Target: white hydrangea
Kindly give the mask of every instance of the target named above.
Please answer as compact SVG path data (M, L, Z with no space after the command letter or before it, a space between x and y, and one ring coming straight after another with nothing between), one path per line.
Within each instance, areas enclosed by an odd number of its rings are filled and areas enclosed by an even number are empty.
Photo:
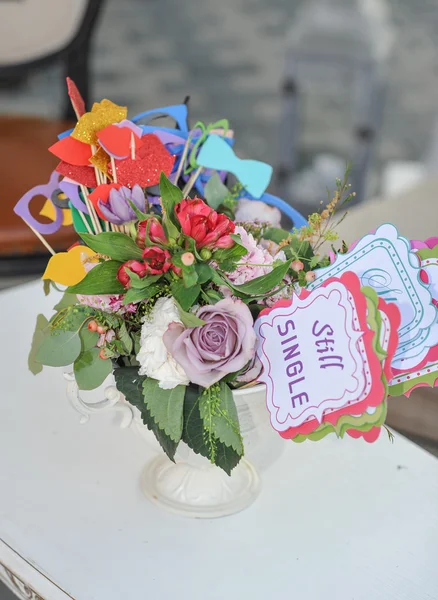
M181 323L177 307L172 297L164 297L158 299L150 314L145 317L141 330L140 349L137 355L137 359L140 364L139 374L147 376L158 380L159 386L163 389L172 389L178 385L189 385L189 380L184 370L174 359L168 351L163 342L163 336L171 322Z

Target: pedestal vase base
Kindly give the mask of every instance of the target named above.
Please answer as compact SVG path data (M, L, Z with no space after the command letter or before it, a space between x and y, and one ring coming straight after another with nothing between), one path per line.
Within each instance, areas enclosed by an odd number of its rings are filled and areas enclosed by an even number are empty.
M219 468L208 463L204 457L198 466L185 462L172 463L166 456L158 456L147 464L142 473L141 480L141 487L144 494L153 503L170 512L183 516L195 518L217 518L234 514L246 508L257 498L261 485L259 476L253 466L244 459L233 469L231 477Z

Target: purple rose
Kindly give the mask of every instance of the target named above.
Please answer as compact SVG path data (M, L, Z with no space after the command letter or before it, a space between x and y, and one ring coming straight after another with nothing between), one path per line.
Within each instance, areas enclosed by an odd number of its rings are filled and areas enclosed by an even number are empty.
M249 309L242 301L226 298L214 305L202 306L196 313L199 318L205 321L205 325L194 328L185 328L181 323L171 323L164 335L163 340L166 347L176 361L181 365L190 381L206 388L220 380L228 374L238 371L247 365L253 358L255 353L256 337L253 327L253 319Z

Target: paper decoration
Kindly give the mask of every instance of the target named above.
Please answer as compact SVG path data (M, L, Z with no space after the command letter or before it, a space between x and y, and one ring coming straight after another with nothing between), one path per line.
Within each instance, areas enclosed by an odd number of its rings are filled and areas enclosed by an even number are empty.
M60 140L51 146L49 147L49 151L61 160L75 166L88 166L92 152L89 145L79 141L70 136L68 136Z
M97 136L100 145L104 150L104 151L115 158L120 160L131 156L131 148L132 142L134 143L135 155L142 143L141 139L128 127L120 127L116 125L110 125L98 132ZM127 121L123 121L125 124Z
M56 221L56 214L55 207L51 200L47 199L41 210L39 214L46 217L52 221ZM71 211L70 209L61 209L63 214L62 226L69 226L73 223Z
M179 130L182 132L188 132L187 118L188 116L188 109L186 104L181 104L179 105L174 105L155 109L143 112L132 118L132 122L137 123L142 120L146 124L158 118L169 116L175 120Z
M119 189L122 185L119 183L114 183L110 184L101 184L94 190L88 196L94 207L98 215L102 220L104 217L102 214L98 205L98 201L100 200L104 203L107 203L109 195L111 189Z
M108 125L124 120L127 116L127 108L115 104L108 99L104 99L99 103L94 103L90 112L87 112L80 117L71 135L72 137L77 139L82 142L92 145L97 145L97 133L103 129Z
M51 175L48 183L36 186L25 193L17 203L14 208L14 212L41 234L46 235L54 233L59 230L63 223L64 218L63 209L53 206L55 216L52 223L42 223L32 216L29 207L33 198L41 195L47 198L51 198L52 194L59 188L59 175L54 171Z
M374 288L379 296L390 302L394 302L400 310L401 320L399 331L399 345L392 365L396 368L401 368L401 359L406 368L416 364L426 356L430 348L438 342L437 310L432 301L432 296L420 277L421 265L415 252L411 250L409 240L399 235L396 228L388 223L378 228L374 234L370 234L358 241L350 251L345 254L338 254L334 263L327 267L316 270L316 279L307 288L312 291L329 277L336 277L349 270L358 275L363 286L368 285Z
M76 209L88 215L88 209L82 199L80 198L78 185L74 182L70 181L67 179L63 179L59 184L59 189L67 196L69 200Z
M73 108L78 119L86 112L85 104L83 99L76 85L73 80L69 76L66 79L67 84L67 88L68 94L72 103Z
M74 285L82 280L86 276L86 271L83 262L83 258L92 257L96 253L86 246L77 245L73 247L67 252L60 252L51 257L43 274L42 279L49 279L59 284L69 286Z
M56 168L57 172L67 177L77 183L85 186L90 188L94 188L97 184L96 177L94 170L92 166L75 166L65 162L61 161Z
M115 161L117 178L117 183L132 188L136 183L142 187L147 187L158 184L160 179L160 173L163 171L167 176L171 173L174 162L174 158L156 136L152 134L148 134L142 137L142 144L137 153L135 159L128 158L120 161ZM112 176L112 168L109 171Z
M265 369L260 378L267 386L267 403L271 416L271 424L283 437L290 438L315 431L324 419L335 423L342 414L361 414L369 407L378 406L385 398L385 390L382 381L382 367L372 348L373 332L368 328L366 320L367 309L366 298L361 292L358 276L348 272L339 279L330 279L314 292L303 291L299 297L294 294L291 301L279 301L273 308L262 311L254 327L259 341L257 353Z
M260 198L269 184L272 174L272 167L265 163L253 160L243 160L237 157L233 150L223 138L214 134L210 134L197 155L197 163L201 166L220 171L223 170L233 173L239 180L243 187L256 199Z

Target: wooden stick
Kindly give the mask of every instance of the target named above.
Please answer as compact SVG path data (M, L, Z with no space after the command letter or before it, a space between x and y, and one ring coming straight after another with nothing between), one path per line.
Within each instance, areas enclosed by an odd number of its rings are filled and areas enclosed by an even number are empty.
M88 197L88 192L85 186L81 184L80 186L84 199L86 205L88 209L95 233L101 233L102 229L97 215L95 211L94 207Z
M183 190L183 197L186 197L192 189L196 181L196 180L201 173L204 167L200 166L190 177L188 181Z
M26 224L31 230L38 238L46 248L52 255L55 255L56 253L54 250L41 234L29 223L22 217L23 220Z
M113 156L110 157L112 173L113 177L113 182L116 183L117 183L117 175L116 171L115 160Z
M94 170L96 179L97 185L99 185L104 182L101 179L101 174L97 166L94 166ZM91 145L93 156L97 151L97 149L95 145Z
M104 227L106 232L107 232L111 229L109 227L109 223L108 221L104 221Z
M178 166L178 167L175 178L175 184L177 187L178 183L178 180L180 176L184 166L185 161L187 156L191 138L189 137L184 147L180 162Z
M85 215L82 211L78 211L86 228L88 232L89 233L93 235L94 233L94 232L91 228Z
M135 152L136 150L134 134L132 131L130 141L131 159L134 160L135 160L136 156Z

